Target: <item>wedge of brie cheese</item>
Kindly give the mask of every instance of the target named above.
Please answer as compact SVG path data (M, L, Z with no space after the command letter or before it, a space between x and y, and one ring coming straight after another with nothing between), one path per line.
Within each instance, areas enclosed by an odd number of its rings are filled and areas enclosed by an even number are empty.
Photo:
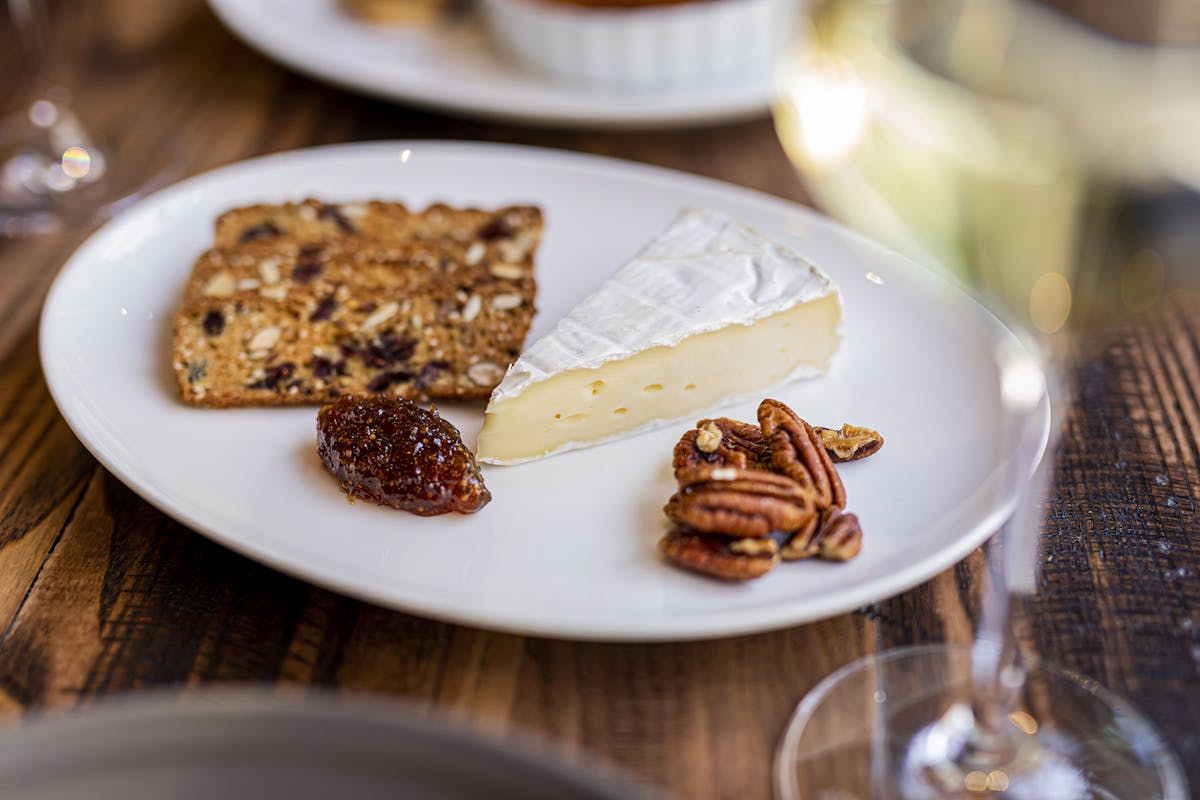
M840 342L841 302L836 288L827 276L793 251L715 212L687 209L675 222L521 355L492 394L477 444L477 458L486 463L513 464L599 443L686 418L695 412L751 396L784 382L825 372Z

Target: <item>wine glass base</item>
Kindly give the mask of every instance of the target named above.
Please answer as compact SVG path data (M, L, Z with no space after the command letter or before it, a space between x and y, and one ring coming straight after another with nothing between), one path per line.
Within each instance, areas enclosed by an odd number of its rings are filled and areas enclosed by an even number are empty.
M930 723L963 709L970 695L970 648L950 644L900 648L855 661L822 681L800 702L781 740L775 763L778 795L785 800L920 800L930 798L1091 799L1184 800L1188 794L1180 765L1152 725L1131 706L1091 680L1046 664L1026 665L1025 683L1010 718L1012 748L1002 762L958 764L949 756L955 745L942 725L931 731Z
M130 171L114 171L106 156L110 149L96 143L70 111L48 100L37 100L26 110L0 118L0 237L19 237L51 233L67 227L87 227L110 216L140 197L165 185L171 176L169 170L163 170L150 177Z

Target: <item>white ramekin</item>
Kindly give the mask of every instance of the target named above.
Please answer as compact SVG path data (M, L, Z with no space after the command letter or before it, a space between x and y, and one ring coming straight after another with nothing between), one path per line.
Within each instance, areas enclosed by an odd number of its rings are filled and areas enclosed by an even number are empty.
M767 80L775 60L795 31L801 0L695 0L669 5L616 8L578 5L551 0L482 0L483 15L498 46L522 65L563 82L599 87L633 89L684 87L715 80L729 80L760 75Z

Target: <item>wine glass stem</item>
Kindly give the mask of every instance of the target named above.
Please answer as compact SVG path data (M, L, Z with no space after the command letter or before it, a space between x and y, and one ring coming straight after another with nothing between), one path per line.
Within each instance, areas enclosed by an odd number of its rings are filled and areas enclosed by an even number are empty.
M1010 619L1015 599L1009 588L1005 553L1001 552L1000 557L988 559L992 569L985 584L979 622L971 653L972 705L977 722L987 731L994 734L1007 730L1009 717L1021 679L1015 635ZM1012 532L1012 520L1003 526L997 541L991 545L995 548L1005 548Z
M965 777L973 773L985 774L1014 762L1020 750L1017 729L1008 721L1024 676L1016 663L1018 651L1010 622L1010 614L1014 601L1005 579L1006 559L1002 553L995 557L1014 527L1011 520L1002 529L989 558L992 571L985 581L979 622L970 655L970 683L966 697L960 695L937 720L923 728L914 738L904 756L900 794L905 800L940 800L963 797Z
M1062 407L1062 386L1043 356L1039 372L1043 378L1044 395L1051 411L1051 425L1042 438L1037 415L1018 413L1010 415L1011 434L1015 440L1034 447L1040 441L1044 449L1032 475L1019 472L1021 462L1015 461L1006 468L1019 471L1009 476L1009 482L1015 489L1014 511L1008 517L993 541L987 562L988 570L981 600L980 617L971 653L972 711L981 736L993 739L992 745L1002 749L1011 749L1017 737L1010 718L1025 681L1011 615L1022 597L1030 596L1036 589L1039 535L1042 511L1053 476L1056 460L1055 449L1060 426L1059 411ZM1023 374L1026 370L1015 370L1013 374Z
M49 67L50 41L49 20L48 11L43 0L7 0L8 13L12 21L29 75L33 99L40 99L49 93L55 82L51 76Z

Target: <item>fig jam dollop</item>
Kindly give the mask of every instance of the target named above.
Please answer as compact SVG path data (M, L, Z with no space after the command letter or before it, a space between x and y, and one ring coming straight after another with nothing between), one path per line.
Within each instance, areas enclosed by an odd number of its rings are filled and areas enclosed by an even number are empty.
M317 453L328 470L339 480L341 488L352 498L361 498L423 516L430 516L450 512L473 513L491 501L475 457L462 442L460 432L433 409L428 410L399 397L367 395L346 395L319 410Z

